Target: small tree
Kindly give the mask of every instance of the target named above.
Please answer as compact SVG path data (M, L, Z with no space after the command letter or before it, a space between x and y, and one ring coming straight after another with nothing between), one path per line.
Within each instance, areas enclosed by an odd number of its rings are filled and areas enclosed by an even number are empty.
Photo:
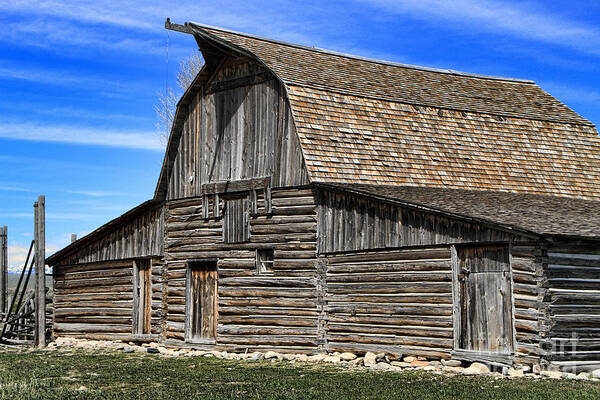
M203 60L199 53L194 53L193 55L180 61L176 79L177 79L177 89L167 88L165 92L160 93L158 97L158 102L154 107L158 120L156 126L162 141L166 145L174 119L177 103L183 94L191 84L203 65Z

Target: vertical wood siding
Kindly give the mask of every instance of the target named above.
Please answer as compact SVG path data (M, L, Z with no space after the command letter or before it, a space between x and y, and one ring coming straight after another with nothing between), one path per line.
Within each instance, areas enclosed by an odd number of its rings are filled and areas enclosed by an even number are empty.
M490 228L480 224L466 222L434 214L406 208L358 196L331 191L321 190L318 195L319 215L319 253L381 248L483 241L508 241L519 237L518 235Z
M268 176L272 178L272 185L276 187L308 184L308 178L292 117L290 108L280 83L270 76L258 64L242 59L238 61L231 60L222 67L212 80L201 89L189 106L188 116L184 122L178 149L169 181L167 199L176 199L201 195L202 184L219 181L229 181ZM243 78L265 75L263 79L247 81Z
M71 265L103 261L120 260L139 257L162 256L164 239L164 206L157 206L131 217L132 218L106 230L88 243L76 247L71 253L61 258L59 262L64 265Z
M388 251L379 251L327 256L326 285L326 329L327 346L330 351L381 351L449 358L453 343L452 298L452 273L450 249L446 247Z
M104 262L54 267L54 333L58 336L79 336L98 339L131 338L133 333L133 260L122 260L110 262ZM157 259L152 262L151 278L152 282L151 321L151 334L160 334L160 329L162 282L162 263Z
M316 349L318 316L316 296L316 207L312 190L296 189L273 189L272 194L272 213L266 214L263 190L258 192L257 213L250 218L251 237L244 243L224 243L222 233L222 219L214 219L214 196L209 197L209 212L208 219L203 218L202 198L188 199L168 202L166 253L168 288L165 339L183 345L185 322L185 303L186 269L188 260L218 259L218 321L216 343L221 348L242 350L246 348L257 349L277 348L281 350L312 351ZM274 260L272 272L268 274L258 274L256 266L256 249L274 249Z

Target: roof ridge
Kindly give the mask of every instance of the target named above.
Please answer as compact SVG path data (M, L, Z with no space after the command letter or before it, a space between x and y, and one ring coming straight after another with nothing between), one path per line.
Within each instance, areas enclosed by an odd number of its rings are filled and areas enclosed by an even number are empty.
M200 23L191 21L184 24L191 25L195 27L209 29L237 35L268 42L296 48L308 51L312 51L352 59L379 64L424 71L479 79L500 81L519 84L535 84L535 81L526 79L514 78L471 73L447 69L441 69L401 63L359 56L315 47L306 46L280 40L267 38L259 36Z

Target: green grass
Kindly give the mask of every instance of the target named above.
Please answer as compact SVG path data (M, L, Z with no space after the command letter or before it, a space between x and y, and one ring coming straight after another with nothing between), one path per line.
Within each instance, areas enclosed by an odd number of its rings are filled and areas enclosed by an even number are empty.
M479 377L454 377L412 372L397 373L352 371L343 368L282 363L221 360L202 357L184 358L165 358L154 355L140 354L68 352L57 352L0 353L0 399L193 399L437 399L584 399L600 399L600 384L580 381L528 380L497 380Z

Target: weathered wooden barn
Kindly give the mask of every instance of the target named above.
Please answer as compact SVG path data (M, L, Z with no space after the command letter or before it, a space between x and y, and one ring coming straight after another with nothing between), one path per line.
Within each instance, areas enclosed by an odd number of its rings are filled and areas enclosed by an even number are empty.
M321 351L378 351L506 364L510 363L600 366L600 139L593 125L530 81L483 76L370 60L190 23L178 26L167 21L167 28L193 34L206 63L179 103L154 198L78 240L47 259L54 272L54 335L109 339L160 341L171 345L232 350L259 349L313 353Z

